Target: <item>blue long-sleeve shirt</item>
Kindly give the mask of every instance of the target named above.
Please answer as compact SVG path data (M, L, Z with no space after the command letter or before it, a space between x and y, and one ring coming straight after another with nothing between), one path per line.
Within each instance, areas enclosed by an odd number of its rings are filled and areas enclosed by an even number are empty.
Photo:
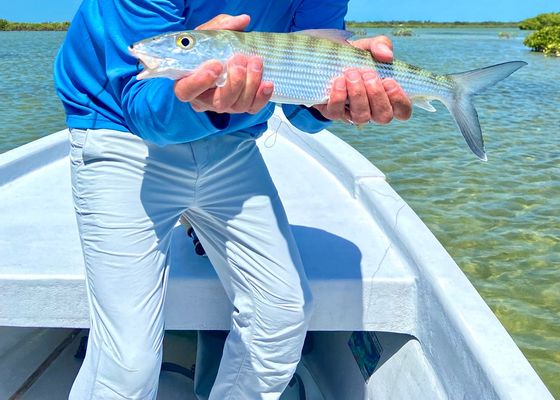
M163 78L137 81L136 59L130 55L127 49L130 44L142 39L166 32L192 29L221 13L234 15L247 14L252 17L248 30L276 32L287 32L315 28L343 28L348 0L165 0L84 0L73 20L55 62L54 70L56 90L63 103L67 117L67 124L70 128L93 129L111 129L131 132L145 139L162 145L187 142L211 135L242 131L254 136L260 135L266 128L266 122L273 113L274 106L271 102L255 115L245 114L220 115L209 112L195 112L189 104L179 101L174 94L173 81ZM294 125L307 132L316 132L324 128L328 122L315 112L302 106L283 105L284 112Z

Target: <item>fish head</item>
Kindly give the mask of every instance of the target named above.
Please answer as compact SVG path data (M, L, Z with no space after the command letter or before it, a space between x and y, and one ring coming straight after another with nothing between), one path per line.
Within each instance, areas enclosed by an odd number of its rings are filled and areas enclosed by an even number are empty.
M137 76L138 80L158 77L164 77L172 79L178 79L190 75L202 64L211 60L217 60L224 63L233 55L233 50L226 31L185 31L169 33L146 39L135 43L129 47L129 52L138 59L143 69Z

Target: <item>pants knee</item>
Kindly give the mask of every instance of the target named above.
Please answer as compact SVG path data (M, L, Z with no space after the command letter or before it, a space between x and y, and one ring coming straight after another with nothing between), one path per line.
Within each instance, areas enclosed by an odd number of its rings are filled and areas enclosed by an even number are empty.
M313 297L310 291L304 290L301 295L294 298L286 299L282 302L276 301L258 304L256 306L257 315L262 319L262 323L268 326L271 330L280 331L289 336L304 336L309 324L311 318L313 307Z
M100 371L104 376L103 383L110 388L115 393L119 393L123 398L130 399L149 399L156 392L159 379L159 374L161 366L161 355L153 351L146 351L129 349L127 353L122 355L118 358L114 358L105 362L99 367L105 369Z

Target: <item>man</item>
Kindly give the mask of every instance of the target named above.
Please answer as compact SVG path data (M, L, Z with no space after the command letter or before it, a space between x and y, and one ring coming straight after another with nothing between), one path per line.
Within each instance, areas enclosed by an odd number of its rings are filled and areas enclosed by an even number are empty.
M156 395L164 329L163 308L168 272L166 261L172 229L183 211L195 229L233 305L231 328L210 399L278 399L297 366L310 315L311 295L295 242L277 193L254 141L264 130L275 105L268 103L274 89L273 82L261 82L263 63L259 58L236 55L224 66L217 62L208 62L195 73L176 82L165 79L136 80L136 61L127 51L129 44L160 33L194 28L273 31L284 32L312 28L343 28L347 0L204 1L200 0L85 0L75 17L55 63L56 89L64 104L71 133L71 153L73 194L85 261L91 327L86 357L70 394L70 399L154 399ZM371 71L350 70L333 82L329 104L313 107L283 106L284 112L295 126L314 133L335 119L364 123L371 120L385 124L395 117L406 120L410 114L410 101L393 80L381 80ZM381 61L391 61L390 41L383 37L356 41L353 45L370 50ZM225 87L216 88L215 81L225 67L229 74Z

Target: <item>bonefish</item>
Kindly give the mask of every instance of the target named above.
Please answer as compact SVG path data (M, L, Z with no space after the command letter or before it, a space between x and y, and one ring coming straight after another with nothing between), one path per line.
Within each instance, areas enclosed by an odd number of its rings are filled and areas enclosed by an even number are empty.
M224 63L235 54L243 54L249 56L260 56L263 60L263 80L274 82L274 91L271 101L286 104L299 104L308 106L327 103L333 80L349 68L374 69L381 78L392 78L397 81L415 105L431 112L437 111L430 102L438 99L450 112L471 150L482 160L487 159L478 115L472 101L474 95L504 79L527 63L520 61L512 61L461 73L440 75L398 60L391 63L377 62L369 52L350 45L347 40L353 34L347 31L326 29L328 30L310 30L288 33L242 32L219 30L208 31L200 30L168 33L140 41L130 46L129 50L145 68L137 75L138 79L161 77L176 79L189 75L203 63L210 60L217 60ZM226 81L227 71L216 83L220 86Z

